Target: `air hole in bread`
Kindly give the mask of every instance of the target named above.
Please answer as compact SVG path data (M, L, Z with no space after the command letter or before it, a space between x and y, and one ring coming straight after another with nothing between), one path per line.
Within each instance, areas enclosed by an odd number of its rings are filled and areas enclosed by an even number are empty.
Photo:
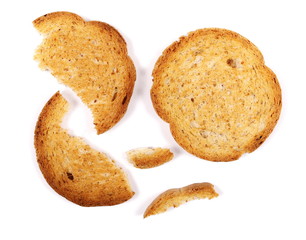
M122 105L124 105L127 99L127 95L125 95L124 99L122 101Z
M233 68L242 68L242 64L244 64L244 62L239 59L234 59L231 58L227 59L227 63L226 61L227 65L228 65Z
M115 92L114 93L111 101L113 102L117 97L117 90L118 92L117 87L115 87Z
M67 173L66 172L68 179L73 180L74 180L74 177L72 173L68 172Z
M234 63L234 60L232 59L228 59L227 62L228 65L234 68L236 67Z
M117 92L115 92L111 101L113 102L116 98L117 96Z

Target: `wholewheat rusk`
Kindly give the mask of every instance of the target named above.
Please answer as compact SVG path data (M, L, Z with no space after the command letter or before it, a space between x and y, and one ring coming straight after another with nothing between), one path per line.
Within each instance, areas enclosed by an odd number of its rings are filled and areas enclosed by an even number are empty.
M173 154L169 149L163 148L159 148L146 147L142 148L139 148L131 150L126 153L127 155L128 161L134 165L135 167L143 169L156 167L161 165L173 159Z
M215 191L214 186L210 183L205 182L203 183L196 183L180 188L170 189L164 192L154 199L152 203L146 209L144 214L144 218L148 217L148 216L157 214L162 213L166 211L172 207L177 207L186 202L197 199L202 199L206 198L210 199L218 197L218 193Z
M98 152L85 143L82 138L70 136L66 130L61 127L62 120L65 114L68 110L69 104L58 91L47 103L43 109L36 124L34 142L36 150L37 159L40 168L46 180L55 191L67 199L81 206L102 206L119 204L126 201L132 197L134 193L131 189L126 176L122 169L115 164L106 154Z
M153 85L151 89L151 97L155 110L162 119L170 124L171 133L177 142L190 153L198 157L212 161L230 161L238 159L242 154L253 151L263 143L273 130L279 118L282 103L281 90L276 75L266 66L262 55L255 45L237 33L224 29L207 28L192 32L176 41L165 50L156 63L153 72Z
M113 126L122 118L126 111L133 90L136 74L134 65L127 52L126 42L116 29L106 23L95 21L85 21L78 15L68 12L54 12L40 17L33 21L34 26L44 37L43 41L36 51L34 59L38 61L41 69L48 70L57 78L59 82L71 88L91 110L94 118L94 124L98 134L103 133Z

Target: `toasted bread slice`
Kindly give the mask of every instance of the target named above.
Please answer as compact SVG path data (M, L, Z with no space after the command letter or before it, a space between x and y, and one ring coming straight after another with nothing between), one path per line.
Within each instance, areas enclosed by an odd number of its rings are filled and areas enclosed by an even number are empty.
M59 81L72 89L91 110L94 118L94 124L98 134L103 133L113 126L122 118L126 111L133 89L136 76L135 69L132 61L128 55L125 41L118 31L111 26L105 23L96 21L85 21L79 16L75 14L67 12L54 12L43 16L33 21L34 26L44 37L43 41L36 51L34 59L38 61L41 69L50 71Z
M153 85L151 91L151 96L154 107L159 116L165 121L169 123L172 134L175 139L185 150L203 159L214 161L230 161L238 159L242 154L253 151L263 143L275 127L281 111L281 90L276 75L266 66L262 55L255 45L237 33L223 29L200 29L182 37L167 48L157 62L153 71Z
M128 159L135 167L143 169L156 167L161 165L173 159L173 154L169 149L163 148L157 148L148 147L144 148L139 148L128 151L127 154Z
M132 197L134 193L131 189L126 176L122 169L115 164L108 156L93 149L84 142L81 138L70 136L66 130L60 127L65 113L68 111L68 103L58 91L47 103L40 114L35 131L35 144L37 159L40 168L46 180L53 189L59 194L71 201L82 206L94 206L113 205L125 202Z
M218 195L214 189L214 186L209 183L205 182L203 183L196 183L180 188L170 189L164 192L157 197L147 208L144 214L144 218L148 217L148 216L157 214L162 213L168 210L169 208L173 207L175 208L186 202L197 199L202 199L206 198L211 199L217 197Z

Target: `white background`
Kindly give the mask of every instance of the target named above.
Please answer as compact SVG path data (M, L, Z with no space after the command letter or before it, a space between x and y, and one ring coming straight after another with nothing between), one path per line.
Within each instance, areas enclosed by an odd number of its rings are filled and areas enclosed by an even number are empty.
M117 1L113 0L87 1L11 1L1 1L0 71L1 85L0 97L1 111L0 220L0 239L167 239L291 239L298 240L306 239L306 200L305 185L306 181L305 150L306 120L305 116L306 10L302 1L293 0L287 1L216 1L165 1ZM235 162L216 163L203 160L190 155L177 145L170 134L168 126L157 116L150 101L151 73L155 62L163 50L179 37L197 29L208 27L226 28L237 32L251 40L262 52L268 65L277 75L283 91L283 107L281 117L273 133L263 145L253 153L245 155ZM117 28L127 41L129 51L137 70L137 81L127 114L116 126L104 134L97 136L93 127L90 112L69 89L59 84L50 73L41 71L33 58L34 50L42 39L32 25L32 21L41 15L60 10L70 11L78 14L88 20L97 20L106 22ZM46 102L59 89L71 103L71 112L66 116L64 124L73 135L84 137L91 146L107 153L126 171L136 194L127 202L117 206L84 208L70 202L55 193L45 181L37 165L33 145L33 132L38 115ZM149 203L160 193L170 188L181 187L192 183L208 181L214 184L220 195L217 199L193 201L162 214L143 219L142 215ZM125 158L125 152L133 148L146 146L161 147L170 147L176 157L170 162L157 168L144 170L134 168Z

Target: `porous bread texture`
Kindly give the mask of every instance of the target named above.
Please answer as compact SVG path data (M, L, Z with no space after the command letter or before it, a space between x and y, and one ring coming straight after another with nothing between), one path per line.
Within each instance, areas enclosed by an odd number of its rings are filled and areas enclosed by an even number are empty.
M44 38L41 45L37 48L34 59L38 61L41 69L50 71L59 81L72 89L91 110L94 118L94 124L98 134L105 132L117 123L123 116L127 109L129 101L133 91L134 83L136 76L135 68L132 61L128 55L125 41L116 29L106 23L95 21L85 21L79 16L73 13L67 12L54 12L43 16L33 21L35 28L42 34Z
M131 150L126 153L128 158L128 161L134 165L135 167L143 169L156 167L161 165L173 159L173 154L169 149L163 148L159 148L146 147L142 148L139 148Z
M61 127L62 120L65 114L68 110L69 104L58 91L47 103L43 109L36 124L34 142L36 150L37 159L40 168L46 180L49 184L58 194L75 203L82 206L103 206L119 204L124 202L131 198L134 194L122 169L115 164L106 154L99 152L93 149L80 138L70 136L66 130Z
M212 161L230 161L238 159L242 154L253 151L263 143L273 130L279 118L282 103L281 90L276 75L266 66L262 55L255 45L237 33L224 29L214 29L200 29L182 37L167 48L157 61L153 71L153 85L151 91L151 97L155 110L162 119L170 124L171 133L177 142L190 153L198 157Z
M196 183L180 188L170 189L164 192L154 199L154 200L147 208L144 214L144 218L148 217L148 216L162 213L166 211L173 206L175 208L186 202L197 199L202 199L206 198L211 199L217 197L218 193L214 190L214 186L210 183L205 182L203 183Z

